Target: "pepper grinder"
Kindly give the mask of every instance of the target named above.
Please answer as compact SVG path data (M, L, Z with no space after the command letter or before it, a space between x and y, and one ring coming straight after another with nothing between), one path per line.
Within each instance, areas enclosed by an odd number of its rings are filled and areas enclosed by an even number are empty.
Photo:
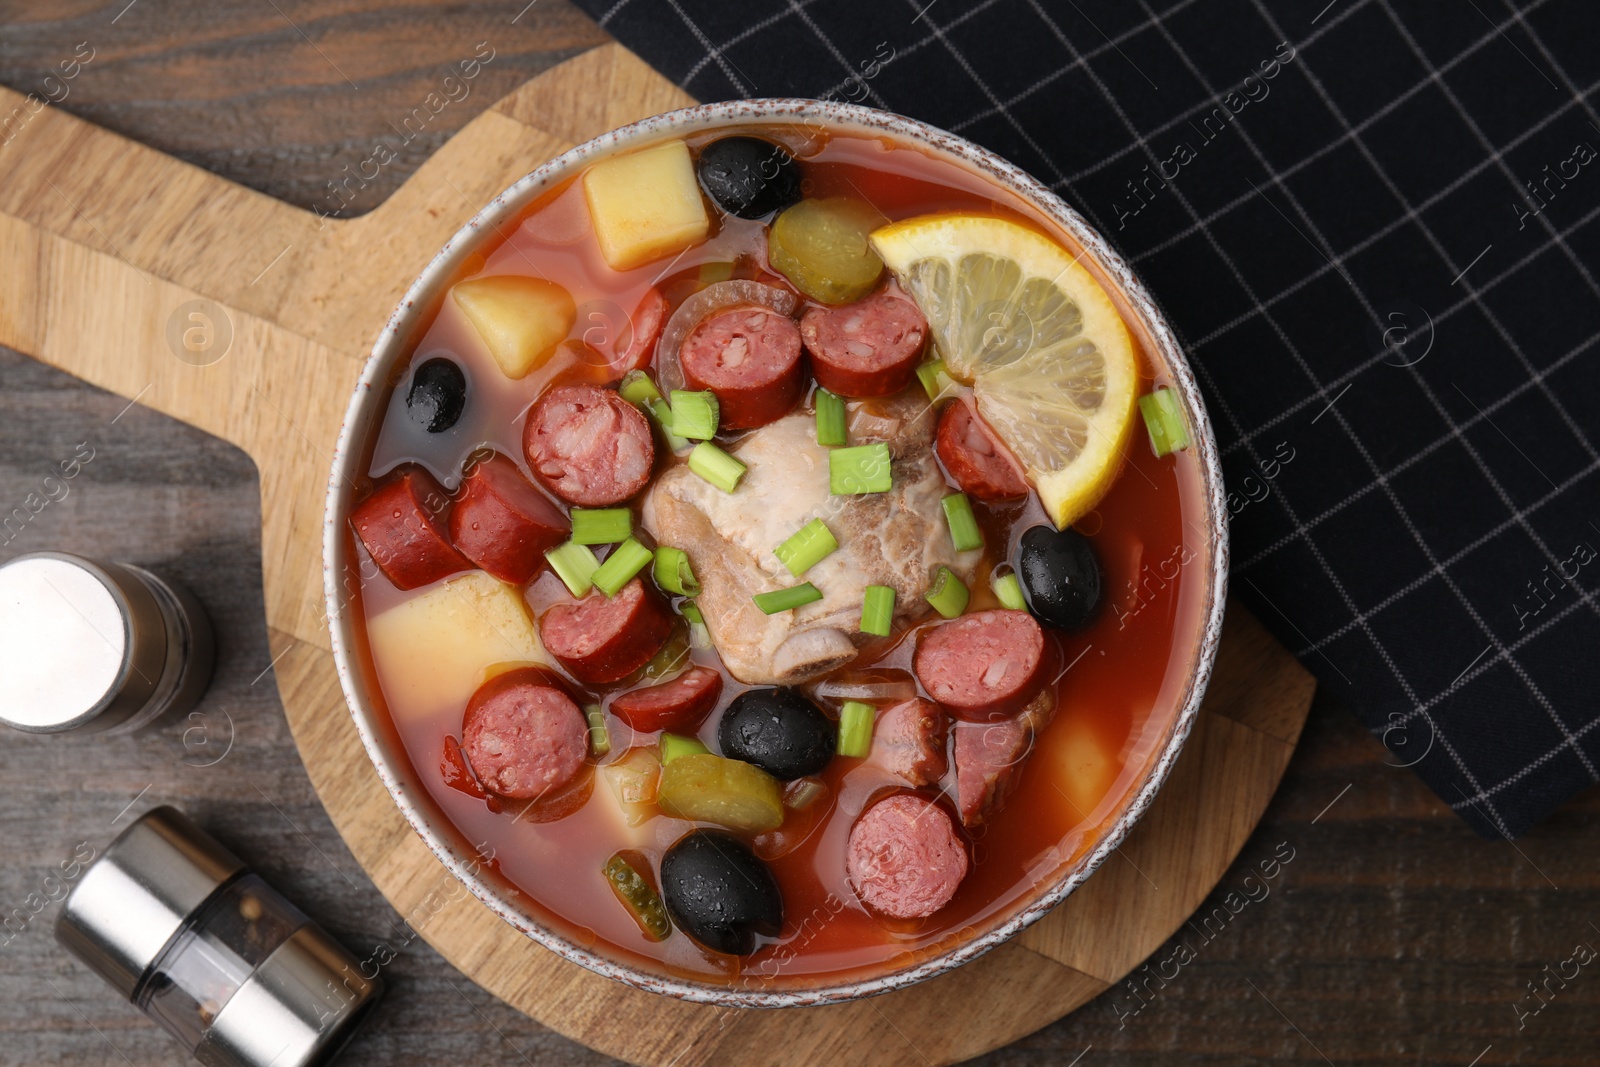
M55 927L56 939L209 1067L317 1067L333 1060L377 1001L384 987L375 967L371 971L218 842L174 808L158 806L135 821L87 869L63 905Z

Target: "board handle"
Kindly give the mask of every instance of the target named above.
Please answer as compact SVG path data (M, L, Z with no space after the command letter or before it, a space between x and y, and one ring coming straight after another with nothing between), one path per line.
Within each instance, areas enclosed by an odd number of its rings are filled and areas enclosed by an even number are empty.
M148 405L239 445L259 463L277 462L286 434L270 426L273 406L294 423L290 435L329 453L360 364L406 288L446 240L492 197L554 154L623 122L691 102L664 81L647 93L619 92L621 80L640 80L637 61L618 63L626 51L612 44L598 47L536 77L469 121L376 210L350 220L328 217L275 200L11 90L0 88L0 113L19 116L0 131L0 269L8 283L0 296L0 341L112 392Z

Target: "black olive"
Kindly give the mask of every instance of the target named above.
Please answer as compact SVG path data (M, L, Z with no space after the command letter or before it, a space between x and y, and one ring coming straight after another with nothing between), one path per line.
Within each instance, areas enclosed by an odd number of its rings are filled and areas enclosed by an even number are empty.
M705 191L725 211L740 218L759 219L790 206L801 198L800 168L793 156L781 146L755 137L729 136L710 143L700 150L697 168L698 178Z
M444 358L433 358L422 363L415 370L406 400L407 409L411 419L430 433L442 433L455 425L464 410L466 395L466 381L463 371L454 361Z
M781 891L771 870L738 838L723 830L693 830L668 848L659 865L663 900L673 921L696 941L717 952L746 956L754 951L756 935L777 936L784 920Z
M837 730L835 725L819 708L800 692L786 688L752 689L741 694L729 705L719 724L718 739L724 756L752 763L780 780L791 780L819 773L835 754Z
M1081 630L1092 622L1100 606L1103 590L1102 570L1090 539L1071 529L1059 531L1041 524L1026 531L1021 539L1017 569L1028 609L1040 622L1064 630Z

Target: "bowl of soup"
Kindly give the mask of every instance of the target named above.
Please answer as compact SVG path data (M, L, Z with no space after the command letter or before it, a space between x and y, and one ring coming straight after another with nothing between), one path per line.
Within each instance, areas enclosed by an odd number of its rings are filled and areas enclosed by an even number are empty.
M1192 373L1158 308L1126 265L1080 216L1019 168L966 141L903 117L849 105L795 99L706 104L624 126L541 165L474 216L426 268L386 326L356 386L334 459L325 523L326 597L338 672L364 746L402 813L449 870L520 935L617 981L698 1002L765 1007L836 1002L899 988L969 961L1038 920L1083 882L1124 837L1161 787L1197 714L1220 634L1228 548L1217 449Z

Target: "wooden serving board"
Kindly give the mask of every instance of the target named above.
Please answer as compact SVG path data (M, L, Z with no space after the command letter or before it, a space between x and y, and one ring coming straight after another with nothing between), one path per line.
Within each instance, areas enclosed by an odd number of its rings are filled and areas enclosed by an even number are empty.
M494 195L553 154L618 125L693 102L614 43L590 51L536 78L468 124L379 209L354 220L321 219L49 108L35 113L0 155L0 342L234 443L255 459L262 493L265 601L281 699L311 781L355 857L392 904L443 956L492 993L541 1022L600 1051L641 1064L810 1063L932 1064L964 1059L1011 1042L1083 1004L1126 975L1172 934L1216 884L1254 827L1274 791L1304 722L1315 683L1242 607L1232 605L1206 703L1171 779L1121 850L1127 862L1111 861L1044 921L972 964L912 988L851 1004L777 1011L726 1011L636 991L567 962L514 931L463 891L405 822L365 756L339 688L322 610L320 537L324 494L334 441L360 366L403 291L448 237ZM191 327L231 332L227 355L208 366L180 358L176 338ZM0 88L0 113L28 107L19 94Z

